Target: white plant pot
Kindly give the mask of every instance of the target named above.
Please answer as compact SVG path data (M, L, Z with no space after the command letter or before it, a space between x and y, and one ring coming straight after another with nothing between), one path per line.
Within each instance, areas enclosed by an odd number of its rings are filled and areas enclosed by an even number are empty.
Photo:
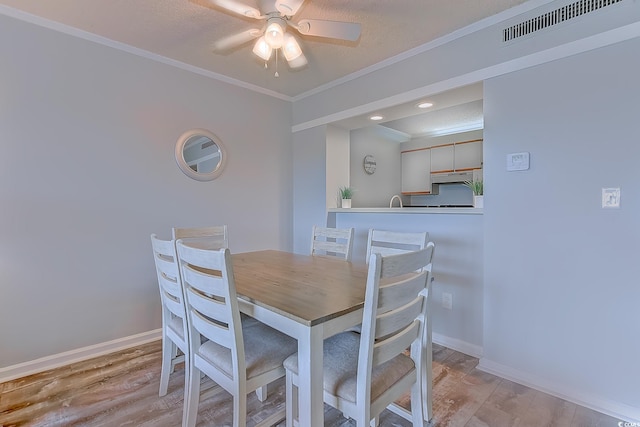
M342 199L341 203L341 207L344 208L351 208L351 199Z
M483 195L474 195L473 198L473 204L474 208L483 208Z

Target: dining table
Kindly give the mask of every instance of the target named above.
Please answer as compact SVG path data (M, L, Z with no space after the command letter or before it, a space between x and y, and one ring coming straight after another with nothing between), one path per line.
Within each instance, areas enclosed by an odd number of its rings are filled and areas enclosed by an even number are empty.
M240 311L298 340L299 383L298 387L299 425L312 427L324 425L323 381L323 339L341 332L362 322L368 266L364 263L354 263L329 257L304 255L275 250L258 251L232 254L233 270Z

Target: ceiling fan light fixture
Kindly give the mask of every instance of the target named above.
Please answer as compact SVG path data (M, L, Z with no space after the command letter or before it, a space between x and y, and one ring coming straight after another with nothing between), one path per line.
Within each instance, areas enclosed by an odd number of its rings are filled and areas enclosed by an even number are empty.
M284 40L284 31L281 25L278 21L271 21L268 26L264 36L267 44L273 49L277 49L283 46Z
M265 36L261 36L256 42L253 49L253 53L265 61L267 61L270 59L272 52L272 48L265 39Z
M296 58L287 62L290 68L294 69L299 68L305 66L308 62L306 58L302 53L301 55L300 55Z
M298 58L302 55L302 51L299 45L294 36L290 35L292 34L285 33L284 38L284 43L282 48L286 61L290 62Z

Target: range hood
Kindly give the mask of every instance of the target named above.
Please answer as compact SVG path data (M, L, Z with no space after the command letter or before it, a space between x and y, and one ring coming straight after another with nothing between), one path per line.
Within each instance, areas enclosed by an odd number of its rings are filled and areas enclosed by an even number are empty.
M461 172L454 172L432 173L430 177L432 184L457 183L463 183L467 181L473 181L473 171L465 171Z

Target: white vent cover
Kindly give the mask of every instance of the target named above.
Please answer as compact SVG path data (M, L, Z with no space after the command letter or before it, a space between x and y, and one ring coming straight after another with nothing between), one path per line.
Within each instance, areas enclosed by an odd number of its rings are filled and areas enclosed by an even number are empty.
M540 30L569 20L582 15L589 13L607 6L621 2L623 0L580 0L570 4L509 27L503 30L503 43Z

